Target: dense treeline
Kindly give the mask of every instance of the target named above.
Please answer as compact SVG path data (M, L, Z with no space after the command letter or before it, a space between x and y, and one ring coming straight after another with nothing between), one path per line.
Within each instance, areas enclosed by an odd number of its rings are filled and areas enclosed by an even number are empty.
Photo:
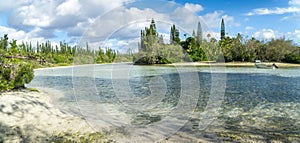
M229 62L234 61L251 62L255 60L255 59L259 59L264 61L277 62L300 63L300 48L293 44L292 40L287 40L283 38L275 39L266 42L260 41L254 38L249 39L245 39L239 34L238 33L237 37L231 37L233 38L227 37L225 38L220 40L219 42L222 52L224 55L225 61Z
M276 62L300 63L300 48L291 41L284 38L274 39L267 41L261 41L254 38L247 39L238 33L236 37L232 37L226 36L225 25L224 20L221 21L220 40L213 38L208 34L204 39L200 21L198 24L197 33L193 32L192 36L185 38L185 40L181 41L179 36L180 34L175 25L171 25L170 38L170 44L165 44L162 36L157 33L155 22L152 18L150 26L141 31L141 39L139 43L139 50L138 55L134 57L134 64L158 64L187 61L220 61L231 62L235 61L246 62L253 62L256 58L263 61Z
M103 63L109 63L114 61L116 57L116 52L110 48L106 48L105 51L101 48L97 50L92 50L86 43L86 47L69 46L66 42L62 42L58 45L53 46L50 41L42 43L37 42L35 46L30 42L28 43L22 43L18 45L16 40L9 41L8 35L4 35L0 41L0 91L14 89L19 88L23 88L25 84L29 83L33 79L34 75L33 70L34 68L54 66L57 65L82 64Z

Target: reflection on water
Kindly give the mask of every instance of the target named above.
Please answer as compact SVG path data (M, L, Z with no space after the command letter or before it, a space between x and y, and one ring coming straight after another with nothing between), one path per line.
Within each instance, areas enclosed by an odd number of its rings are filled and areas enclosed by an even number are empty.
M177 67L153 66L109 65L92 65L70 68L63 68L39 70L35 72L35 78L29 86L33 87L52 88L60 90L64 96L52 95L55 104L63 110L86 117L88 121L92 123L95 129L117 130L118 133L130 136L132 130L141 130L144 136L153 140L157 138L178 141L195 140L218 141L222 140L247 141L266 141L279 140L284 142L295 141L299 141L300 137L300 73L298 68L271 70L270 69L240 68L213 69L206 67L186 67L186 69L193 69L186 72L181 72ZM214 109L207 109L210 98L215 97L211 94L217 94L218 90L214 91L211 84L217 80L212 80L214 75L222 75L223 79L217 81L225 80L226 87L222 104ZM206 117L213 118L213 122L209 122L210 126L204 130L199 130L199 122L203 121ZM188 104L194 108L189 112L184 113L183 110ZM164 135L162 131L168 131L168 129L177 129L170 135ZM147 128L146 127L156 126L156 123L162 123L166 125L165 127ZM206 115L214 113L214 117ZM168 124L174 122L179 124ZM197 76L193 75L195 72Z

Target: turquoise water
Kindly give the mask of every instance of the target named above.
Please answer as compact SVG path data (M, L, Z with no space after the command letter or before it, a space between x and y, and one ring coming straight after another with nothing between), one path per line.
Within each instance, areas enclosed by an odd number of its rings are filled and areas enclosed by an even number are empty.
M284 142L299 141L300 137L300 68L272 69L257 69L253 67L245 68L205 67L147 66L135 66L128 64L110 64L108 65L92 65L60 68L36 70L34 80L27 86L46 90L51 94L54 104L64 111L84 117L95 130L113 131L126 136L115 140L155 141L169 139L195 140L218 141L222 140L243 142L244 140L261 141L266 142L276 140Z

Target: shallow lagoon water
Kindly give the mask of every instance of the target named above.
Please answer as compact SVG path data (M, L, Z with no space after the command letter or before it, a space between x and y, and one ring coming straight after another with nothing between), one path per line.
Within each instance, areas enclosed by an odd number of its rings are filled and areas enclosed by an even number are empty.
M206 141L233 141L242 142L246 140L267 142L277 140L284 142L299 141L300 137L300 68L270 69L257 69L253 67L243 68L229 67L186 67L164 66L135 66L128 64L109 64L107 65L92 65L35 70L35 79L28 86L46 90L51 94L54 104L64 111L82 116L97 130L113 132L123 137L115 139L120 141L129 140L141 141L145 139L149 141L170 140L194 141L200 139Z

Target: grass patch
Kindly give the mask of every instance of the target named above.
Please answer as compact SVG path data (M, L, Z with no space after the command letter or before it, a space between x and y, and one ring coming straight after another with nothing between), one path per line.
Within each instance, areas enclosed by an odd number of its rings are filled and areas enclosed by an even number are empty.
M39 92L39 90L35 88L26 88L28 91L33 92Z
M107 137L105 137L105 135L99 132L91 133L85 133L83 134L79 132L74 133L66 132L62 132L64 133L55 134L57 135L52 135L49 140L49 142L58 143L86 143L90 142L101 143L114 143L115 141L107 139Z
M59 64L55 64L55 66L71 66L73 64L65 63L57 63Z

